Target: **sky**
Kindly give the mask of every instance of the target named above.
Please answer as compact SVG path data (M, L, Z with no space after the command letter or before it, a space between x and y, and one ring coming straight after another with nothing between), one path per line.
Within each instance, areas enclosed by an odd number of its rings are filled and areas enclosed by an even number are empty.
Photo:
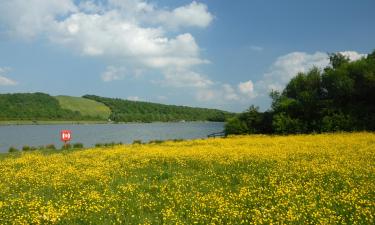
M306 72L314 66L322 69L329 64L327 53L340 52L354 61L375 50L375 0L348 0L312 1L288 0L241 0L231 1L207 0L201 1L173 0L0 0L0 93L31 92L43 92L53 95L81 96L87 94L169 104L216 108L239 113L253 104L264 110L269 109L271 100L268 95L271 90L282 90L290 79L299 72Z

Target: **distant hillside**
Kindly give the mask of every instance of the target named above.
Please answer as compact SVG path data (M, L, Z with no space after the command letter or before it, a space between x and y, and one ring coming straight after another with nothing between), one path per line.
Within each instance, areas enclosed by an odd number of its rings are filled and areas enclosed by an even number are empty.
M59 104L58 100L47 94L41 93L18 93L16 94L0 94L0 120L66 120L80 120L84 119L80 113L75 111L64 109Z
M70 110L73 111L79 111L82 116L86 116L93 117L103 120L107 120L111 114L111 109L102 103L89 99L80 97L64 96L57 96L55 97L59 102L60 106L64 109Z
M214 109L197 108L181 106L167 105L153 103L129 101L127 100L107 98L91 95L87 95L82 97L60 96L54 97L44 93L18 93L14 94L0 94L0 121L87 121L91 120L100 121L106 121L109 117L112 121L119 122L128 122L179 121L183 120L190 121L223 121L228 117L234 115L230 113Z
M110 108L112 112L110 116L111 120L119 122L144 122L161 121L165 122L170 121L178 121L182 120L189 121L225 121L226 118L234 114L223 111L214 109L198 108L182 106L168 105L136 101L132 101L126 100L101 97L93 95L85 95L84 98L91 99L103 103Z

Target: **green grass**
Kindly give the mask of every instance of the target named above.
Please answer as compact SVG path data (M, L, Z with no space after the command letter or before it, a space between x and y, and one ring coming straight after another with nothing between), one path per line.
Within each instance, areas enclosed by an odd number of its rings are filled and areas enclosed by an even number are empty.
M0 121L0 126L15 125L48 125L67 124L104 124L108 122L106 121L89 120L79 121L69 121L57 120L43 121L19 120L10 120L8 121Z
M110 116L111 110L106 106L102 103L96 102L96 101L80 97L64 96L58 96L54 97L59 101L60 104L63 109L68 109L74 111L79 111L83 116L98 117L103 118L101 119L106 119Z

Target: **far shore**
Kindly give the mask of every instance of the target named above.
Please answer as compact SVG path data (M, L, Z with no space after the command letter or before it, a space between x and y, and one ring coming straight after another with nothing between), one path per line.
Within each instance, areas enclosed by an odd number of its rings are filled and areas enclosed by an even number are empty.
M174 121L164 122L160 121L146 122L119 122L99 121L41 121L21 120L16 120L14 121L0 121L0 126L24 125L66 125L66 124L71 125L75 125L96 124L124 124L145 123L169 123L188 122L217 122L215 121Z
M108 124L112 122L104 121L40 121L22 120L17 120L15 121L0 121L0 126L15 125L50 125L69 124Z

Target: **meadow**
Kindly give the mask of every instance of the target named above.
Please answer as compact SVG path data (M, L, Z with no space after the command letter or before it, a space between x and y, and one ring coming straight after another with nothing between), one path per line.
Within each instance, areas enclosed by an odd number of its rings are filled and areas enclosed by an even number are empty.
M375 208L375 133L356 133L282 136L264 136L260 135L184 141L169 141L161 143L124 145L107 148L95 148L83 150L46 151L24 152L5 155L0 158L0 224L198 224L370 224L374 224Z

